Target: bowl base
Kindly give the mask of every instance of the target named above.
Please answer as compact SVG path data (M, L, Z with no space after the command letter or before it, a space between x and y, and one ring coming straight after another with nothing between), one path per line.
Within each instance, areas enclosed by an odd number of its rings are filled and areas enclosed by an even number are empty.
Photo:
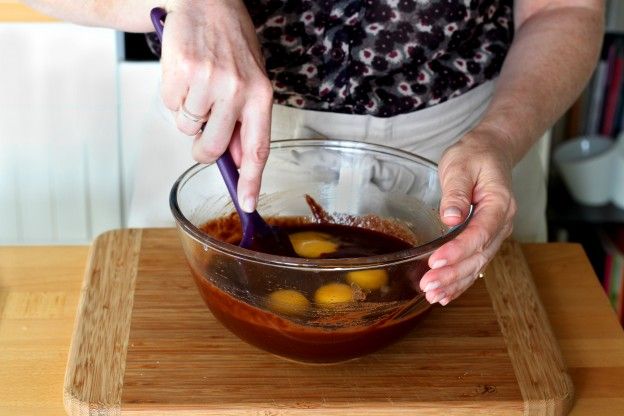
M363 357L357 357L349 358L344 360L328 362L319 362L303 361L271 353L269 354L280 359L288 362L293 363L300 365L315 366L315 367L322 366L331 366L343 364L361 359Z

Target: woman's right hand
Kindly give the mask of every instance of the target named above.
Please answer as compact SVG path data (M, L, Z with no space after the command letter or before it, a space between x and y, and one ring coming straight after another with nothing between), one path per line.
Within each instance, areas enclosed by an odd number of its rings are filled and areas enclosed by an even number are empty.
M240 167L240 178L238 186L239 203L244 210L250 212L255 208L260 187L261 175L269 153L272 87L264 68L264 61L253 23L242 0L169 0L165 7L167 15L162 46L162 97L165 104L175 115L177 126L184 133L195 138L192 151L194 159L202 163L212 163L229 148L235 161ZM203 132L200 131L202 122L192 120L188 113L207 119Z

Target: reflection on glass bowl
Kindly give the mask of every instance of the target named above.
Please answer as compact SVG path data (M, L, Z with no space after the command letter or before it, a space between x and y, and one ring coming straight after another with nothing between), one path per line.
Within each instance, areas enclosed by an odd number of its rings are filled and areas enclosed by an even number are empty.
M330 214L334 223L361 227L393 236L409 243L409 247L392 253L367 257L335 259L282 257L243 249L235 245L238 225L233 206L216 165L195 165L185 172L172 187L170 201L186 257L201 296L216 318L233 333L249 343L279 356L302 362L321 363L338 362L361 356L393 343L411 329L430 307L418 285L420 278L428 269L427 260L432 251L459 233L470 217L460 226L448 228L439 221L440 188L435 163L409 153L383 146L347 141L322 140L289 140L272 143L270 157L265 169L258 209L262 216L274 223L312 223L316 221L305 198L308 194Z

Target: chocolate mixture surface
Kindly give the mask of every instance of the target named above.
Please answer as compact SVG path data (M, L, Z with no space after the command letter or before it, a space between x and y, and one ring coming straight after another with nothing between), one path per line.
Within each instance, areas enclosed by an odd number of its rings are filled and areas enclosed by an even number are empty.
M300 271L258 263L229 261L219 253L203 254L208 257L201 267L191 265L195 280L203 298L215 316L227 327L245 341L275 354L303 362L335 362L357 357L383 347L406 333L429 307L415 288L419 279L428 268L425 261L412 261L385 268L350 271ZM331 223L332 217L314 208L315 219L300 217L286 217L270 218L268 222L276 225L289 234L295 250L301 257L317 259L365 257L391 253L413 247L399 227L387 223L385 229L395 230L395 236L382 232L384 221L370 217L349 222L353 224L371 224L373 229ZM234 215L211 220L201 227L202 231L221 241L236 244L242 239L238 216Z

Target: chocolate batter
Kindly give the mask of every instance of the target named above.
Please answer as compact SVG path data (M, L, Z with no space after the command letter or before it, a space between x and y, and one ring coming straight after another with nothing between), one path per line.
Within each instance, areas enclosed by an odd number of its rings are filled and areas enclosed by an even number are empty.
M428 268L425 260L408 262L377 270L383 277L378 287L364 289L353 283L345 271L321 271L317 273L257 263L235 261L231 257L214 252L198 252L195 256L205 258L201 264L191 265L193 275L202 297L216 318L243 340L274 354L302 362L323 363L344 361L372 352L391 343L408 332L430 306L413 287ZM315 219L300 217L269 218L267 222L279 225L286 233L310 232L330 235L333 241L337 241L335 251L321 254L320 258L352 258L391 253L412 247L417 242L405 230L393 223L374 217L350 218L347 226L331 223L335 219L314 207ZM210 221L201 227L202 231L223 242L237 244L242 236L237 215L233 215ZM322 286L335 284L350 285L353 291L353 299L349 302L328 305L320 303L314 294ZM271 308L267 301L270 294L284 289L298 292L297 314Z

